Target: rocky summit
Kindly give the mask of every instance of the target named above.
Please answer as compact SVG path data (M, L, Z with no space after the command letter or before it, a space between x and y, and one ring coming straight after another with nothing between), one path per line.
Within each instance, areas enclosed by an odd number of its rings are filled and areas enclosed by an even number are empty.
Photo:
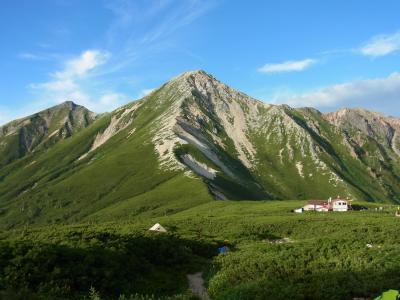
M203 71L191 71L178 76L143 98L128 104L110 113L98 115L70 101L0 127L0 200L1 226L11 227L27 223L41 223L114 218L123 216L164 215L214 200L287 199L320 199L337 196L361 200L398 202L400 193L400 120L360 109L343 109L333 113L324 114L313 108L292 108L286 105L272 105L259 101L229 87Z

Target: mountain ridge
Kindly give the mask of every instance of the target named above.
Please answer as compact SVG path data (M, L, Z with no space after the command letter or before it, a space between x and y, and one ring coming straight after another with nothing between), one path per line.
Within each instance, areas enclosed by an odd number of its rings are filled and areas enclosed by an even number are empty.
M0 167L0 226L13 227L31 223L72 222L78 220L107 220L145 216L167 215L217 199L248 200L327 198L338 195L358 200L400 202L400 161L398 152L396 119L388 121L371 113L357 112L358 118L351 117L356 113L351 110L335 114L324 114L313 108L292 108L286 105L266 104L230 87L203 71L192 71L181 74L143 98L125 105L109 113L98 116L69 136L37 151L32 151ZM365 131L365 120L372 124L373 132ZM389 144L381 141L390 136L391 128L395 129Z

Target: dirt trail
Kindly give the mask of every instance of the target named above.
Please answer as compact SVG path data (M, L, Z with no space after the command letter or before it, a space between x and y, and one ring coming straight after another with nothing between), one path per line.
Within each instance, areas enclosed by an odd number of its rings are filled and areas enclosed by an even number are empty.
M204 281L202 277L202 272L197 272L199 273L192 274L188 274L187 277L189 282L189 286L193 294L197 296L202 300L211 300L204 285Z

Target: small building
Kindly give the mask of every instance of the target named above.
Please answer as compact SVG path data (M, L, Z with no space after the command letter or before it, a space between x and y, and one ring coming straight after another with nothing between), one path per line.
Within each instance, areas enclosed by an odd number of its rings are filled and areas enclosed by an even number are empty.
M330 210L330 204L328 200L311 200L313 201L308 201L308 203L303 207L304 211L311 211L326 212Z
M345 212L352 209L352 207L349 201L341 199L339 197L335 199L330 198L327 200L313 200L309 201L306 205L301 208L292 210L295 211L293 212L300 213L306 211L326 212L330 211Z
M342 199L335 199L331 201L332 205L332 210L335 211L341 212L345 212L349 210L349 206L347 201Z

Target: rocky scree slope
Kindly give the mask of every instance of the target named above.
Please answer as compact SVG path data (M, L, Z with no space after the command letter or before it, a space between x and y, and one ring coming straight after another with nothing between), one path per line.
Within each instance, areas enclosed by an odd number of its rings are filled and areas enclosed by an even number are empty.
M192 71L178 76L145 97L97 118L88 112L75 120L55 129L47 126L37 143L29 143L29 150L9 161L0 168L0 225L12 227L28 223L71 222L82 220L103 220L128 217L167 215L216 199L305 199L338 196L374 201L399 201L400 193L399 181L400 175L398 126L399 120L360 110L347 110L331 114L323 114L312 108L295 109L285 105L270 105L254 99L229 87L203 71ZM53 133L60 138L69 135L69 139L58 139L56 143L46 144L45 150L36 151ZM78 130L68 130L69 124L82 124ZM2 139L5 150L10 144ZM4 137L10 130L1 129Z

